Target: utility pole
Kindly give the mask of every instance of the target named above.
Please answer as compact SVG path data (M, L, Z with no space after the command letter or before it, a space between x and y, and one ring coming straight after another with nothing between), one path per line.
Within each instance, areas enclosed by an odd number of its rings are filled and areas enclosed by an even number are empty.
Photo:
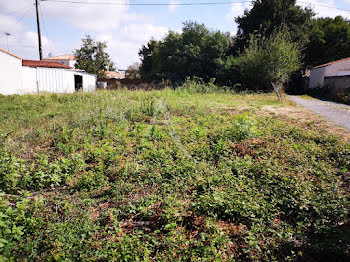
M39 6L37 5L39 5L38 0L35 0L36 11L37 23L38 38L39 52L39 56L41 61L42 59L42 51L41 34L40 25L39 10L38 11Z
M11 34L7 32L5 32L7 43L7 51L9 52L8 38L8 36L11 36Z

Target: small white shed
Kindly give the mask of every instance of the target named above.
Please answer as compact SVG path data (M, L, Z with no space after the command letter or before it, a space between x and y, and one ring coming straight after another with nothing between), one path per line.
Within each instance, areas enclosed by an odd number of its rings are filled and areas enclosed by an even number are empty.
M96 76L85 72L81 70L73 69L66 65L60 63L49 61L23 60L19 57L0 49L0 94L6 95L19 94L38 94L47 92L50 93L72 93L79 90L85 91L96 91Z
M342 59L315 67L311 70L309 86L309 88L323 87L324 83L326 77L330 77L343 76L350 75L350 57Z
M90 91L96 91L96 76L80 70L71 69L70 67L56 62L28 60L23 60L22 64L23 66L23 88L22 93L41 93L45 92L52 93L72 93L76 91L81 90L85 92Z

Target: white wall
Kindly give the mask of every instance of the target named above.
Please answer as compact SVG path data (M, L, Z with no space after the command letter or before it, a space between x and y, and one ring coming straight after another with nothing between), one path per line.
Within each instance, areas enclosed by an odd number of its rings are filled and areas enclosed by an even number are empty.
M322 67L320 68L316 68L311 70L310 77L309 88L314 88L318 87L323 86L324 82L325 72L326 67Z
M47 92L50 93L71 93L75 92L75 88L74 75L81 75L83 78L83 90L84 92L96 90L96 76L94 75L83 72L70 69L54 68L36 67L22 66L22 59L5 52L0 49L0 94L6 95L21 94L38 94Z
M339 72L344 71L350 71L350 59L345 59L343 60L338 62L334 64L332 64L326 67L325 76L326 77L337 76Z
M339 71L337 74L337 76L345 76L349 75L350 77L350 71Z
M22 84L21 79L21 74L22 62L21 58L18 58L0 50L0 94L7 95L17 94L18 93L20 89Z
M71 93L75 92L74 75L81 75L83 78L83 92L96 91L96 76L91 74L86 73L67 69L51 68L40 68L28 67L24 66L23 69L23 87L20 94L29 94L46 93L44 92L53 93Z
M79 74L83 76L83 90L84 92L95 91L96 89L96 85L97 77L94 75L86 73L81 73Z
M345 75L350 74L350 59L345 59L343 60L336 62L338 63L331 64L327 66L322 67L313 69L311 71L310 77L309 88L311 88L320 87L324 85L324 78L326 77L341 76Z
M45 92L54 93L72 93L75 91L74 80L74 76L72 76L71 70L66 69L54 68L49 68L37 67L37 79L39 87L39 93Z
M72 93L75 91L74 80L74 71L66 69L57 68L31 67L23 66L22 71L22 88L19 93L22 94L29 94L52 93Z
M19 94L38 94L38 89L36 73L36 68L32 67L23 66L22 69L22 86L20 90L19 89Z
M69 60L68 65L69 66L73 68L75 67L76 61L77 60Z

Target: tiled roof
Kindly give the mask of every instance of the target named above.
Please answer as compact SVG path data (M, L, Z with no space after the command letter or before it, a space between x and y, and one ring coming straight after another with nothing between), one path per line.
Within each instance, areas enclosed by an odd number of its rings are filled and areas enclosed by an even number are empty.
M22 66L37 67L42 67L55 68L59 68L70 69L70 67L66 65L58 63L58 62L45 61L29 60L22 60Z
M11 53L7 51L0 48L0 52L1 51L10 55L16 58L21 59L22 59L22 58Z
M65 54L67 55L62 55L51 57L44 58L44 60L76 60L76 57L75 56L70 54Z
M321 65L314 67L314 69L323 67L331 65L342 61L349 60L350 58L349 56L348 58L346 58L338 60L331 62Z
M123 78L123 75L118 72L114 71L106 71L106 73L107 77L112 78L119 79Z

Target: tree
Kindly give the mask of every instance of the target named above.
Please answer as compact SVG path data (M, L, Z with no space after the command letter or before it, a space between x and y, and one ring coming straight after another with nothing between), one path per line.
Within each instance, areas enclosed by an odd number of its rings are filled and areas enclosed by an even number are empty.
M139 51L141 62L140 73L143 78L150 78L154 80L166 79L177 82L183 81L188 77L196 77L203 78L203 80L208 81L212 78L220 78L225 65L225 59L229 49L230 41L228 34L224 34L219 31L211 31L202 24L191 22L185 22L181 34L170 31L162 41L158 41L152 40Z
M107 43L93 40L89 35L86 35L84 39L82 39L82 44L80 49L76 49L74 54L77 59L75 66L76 68L84 70L88 73L95 74L99 77L105 77L105 72L112 63L108 54L105 50L107 47Z
M138 53L140 57L141 61L141 64L139 70L140 74L143 79L149 80L153 80L159 77L156 75L159 70L159 62L157 61L159 56L158 54L159 50L160 42L157 41L153 39L151 39L147 44L142 46Z
M275 28L283 29L289 31L293 41L296 41L303 45L307 44L309 35L308 35L311 19L314 15L314 12L310 9L301 7L296 5L296 0L258 0L254 2L251 11L245 10L244 15L237 17L235 20L238 25L238 30L236 42L236 50L242 51L244 47L249 43L251 34L259 34L268 37L272 34Z
M136 62L129 66L128 67L126 71L126 74L128 78L132 79L136 79L140 78L140 73L139 75L140 68L140 64Z
M311 67L329 62L350 56L350 21L346 20L340 16L333 18L323 18L313 19L310 30L310 41L306 47L306 51L305 64Z
M250 41L248 47L245 48L243 53L232 64L237 67L240 73L242 82L245 86L251 89L267 91L272 88L276 93L280 101L282 99L281 92L283 85L288 81L291 74L300 68L302 58L300 45L292 40L290 34L285 31L274 31L268 38L258 35L251 35Z
M107 67L108 69L108 71L116 71L117 69L115 63L112 61L110 61Z

